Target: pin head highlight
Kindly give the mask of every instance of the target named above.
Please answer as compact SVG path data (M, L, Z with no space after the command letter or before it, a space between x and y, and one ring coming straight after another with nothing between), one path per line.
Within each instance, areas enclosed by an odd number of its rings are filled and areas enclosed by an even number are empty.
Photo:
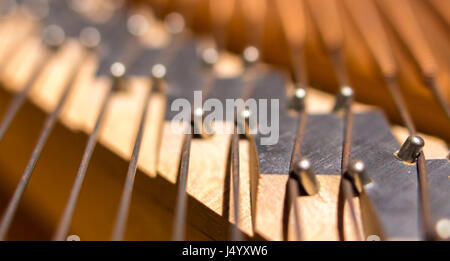
M58 48L64 43L65 39L65 33L63 29L60 26L56 25L49 25L44 28L42 35L42 39L43 41L48 47L53 48Z
M169 32L172 34L177 34L182 33L185 27L185 21L184 17L180 14L176 12L172 12L167 15L164 20L164 23L167 30Z
M204 108L198 107L193 110L191 122L194 131L194 135L197 137L206 138L210 137L214 134L214 130L212 125L212 122L207 122L204 120L205 116L205 113L203 109Z
M352 97L354 94L353 89L351 87L347 86L342 86L344 87L341 87L340 91L340 95L342 95L344 97Z
M244 109L241 114L241 116L245 119L249 119L251 115L251 111L248 109Z
M436 230L439 237L445 240L450 239L450 219L443 218L439 220L438 221L436 224Z
M156 65L152 66L151 73L152 77L156 79L161 79L165 78L166 74L166 67L164 65L160 64L154 64Z
M345 174L344 173L346 179L350 180L355 190L358 194L362 192L364 190L364 186L372 182L372 181L367 174L366 169L366 167L363 161L359 160L355 160L351 161Z
M405 141L402 145L399 151L395 153L398 159L399 159L407 163L414 163L421 152L425 144L424 140L419 136L417 135L410 135Z
M335 104L333 108L333 112L338 112L348 107L351 103L353 99L354 95L354 90L349 86L342 86L339 90L339 91L336 97Z
M194 116L197 117L202 117L204 113L202 108L196 108L194 111Z
M127 28L130 34L134 35L135 36L142 36L146 34L149 30L150 28L150 24L148 20L144 15L138 14L134 14L129 17L127 23Z
M291 175L299 183L300 191L309 196L317 194L319 191L319 184L313 171L309 160L305 158L302 159L294 163L293 172Z
M210 47L205 49L201 52L201 58L203 62L207 67L211 67L215 65L219 58L219 54L217 50L214 48Z
M80 33L79 39L83 46L90 49L94 49L94 48L98 47L101 41L101 37L100 33L96 28L92 27L89 26L82 29Z
M162 64L156 64L154 65L153 65L150 72L151 74L152 82L153 86L153 90L158 91L162 91L163 89L163 83L166 76L167 71L166 67Z
M126 68L123 64L119 62L116 62L111 65L110 70L111 75L116 78L119 78L124 76L126 72Z
M254 64L258 61L260 57L260 53L258 49L256 47L252 46L249 46L245 48L242 55L244 61L247 66L250 66Z
M305 89L301 87L300 87L296 89L293 96L292 96L290 101L289 108L299 111L303 110L305 107L305 100L307 93Z

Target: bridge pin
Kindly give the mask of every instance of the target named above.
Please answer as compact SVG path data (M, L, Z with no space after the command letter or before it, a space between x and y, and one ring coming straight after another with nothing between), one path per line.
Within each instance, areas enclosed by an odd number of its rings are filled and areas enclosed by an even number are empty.
M305 100L307 93L305 89L301 87L300 87L295 90L294 94L291 99L289 107L294 110L299 111L303 110L305 107Z
M354 188L358 194L362 192L364 186L372 182L368 175L367 174L365 165L363 161L359 160L353 160L349 165L348 169L345 174L345 177L351 181L353 185Z
M209 47L209 48L204 49L201 53L201 59L203 63L206 68L212 68L217 62L219 58L219 54L216 48Z
M151 76L153 84L153 88L157 91L160 91L166 75L167 70L165 66L161 64L156 64L152 66L151 72Z
M169 33L174 34L178 34L184 31L185 27L185 20L182 15L176 12L171 12L173 13L170 13L165 17L164 22L165 27Z
M150 22L144 15L138 14L133 14L128 18L127 23L127 28L129 33L134 36L139 37L143 36L149 32L150 28Z
M399 151L398 151L394 154L401 160L405 162L412 163L414 163L421 152L423 147L424 147L424 141L420 136L416 135L413 135L408 137L402 145Z
M213 128L210 123L206 123L204 120L205 116L204 110L203 109L199 107L194 109L191 123L193 127L194 133L195 135L200 137L202 138L206 138L211 136L215 133L214 132Z
M124 64L119 62L116 62L111 65L110 70L111 77L113 78L113 90L116 91L124 90L124 87L122 79L126 74L126 68Z
M44 28L42 35L42 39L45 45L52 49L58 49L64 43L65 39L65 33L63 29L60 26L56 25L49 25Z
M333 112L337 112L347 107L350 103L353 98L354 94L354 92L352 88L348 86L344 86L342 87L341 87L338 94L336 98L335 104L333 110Z
M260 57L260 53L258 49L254 46L249 46L245 48L242 55L245 65L247 68L250 67L256 63L257 63Z
M297 161L294 166L293 173L291 173L291 176L299 182L300 190L311 196L312 195L317 194L319 191L319 184L312 169L310 161L307 159L302 159L298 161Z
M88 49L94 49L99 46L99 45L101 41L101 34L96 28L88 26L90 27L86 27L81 30L79 38L82 45Z

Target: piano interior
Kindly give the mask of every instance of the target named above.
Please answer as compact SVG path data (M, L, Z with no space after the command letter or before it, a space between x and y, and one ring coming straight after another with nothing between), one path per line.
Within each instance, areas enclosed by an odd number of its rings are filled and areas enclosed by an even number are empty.
M0 240L134 240L295 240L445 240L450 238L450 2L445 0L136 0L0 0Z

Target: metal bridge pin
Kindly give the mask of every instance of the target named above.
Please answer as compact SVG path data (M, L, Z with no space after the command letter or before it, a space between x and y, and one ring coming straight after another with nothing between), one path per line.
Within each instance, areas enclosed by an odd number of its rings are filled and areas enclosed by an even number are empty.
M241 134L246 134L244 135L250 134L250 123L251 111L247 108L246 108L236 115L236 121L238 129L238 133Z
M167 15L164 20L164 24L167 31L172 34L177 34L182 33L185 27L185 21L184 17L180 14L176 12L172 12Z
M87 48L92 50L98 47L101 41L101 34L96 28L88 26L90 27L86 27L81 30L79 38L82 45Z
M156 64L152 66L151 73L152 81L153 83L153 87L156 91L160 91L162 87L166 74L167 71L165 66L161 64Z
M257 63L260 57L260 54L259 49L253 46L249 46L245 48L242 55L245 65L247 68Z
M251 115L251 111L248 109L244 109L241 114L244 119L248 121L248 119L249 119Z
M348 86L345 86L341 87L338 94L336 98L335 104L333 110L333 112L337 112L347 107L353 98L354 94L354 92L352 88Z
M116 62L111 65L110 70L111 75L115 78L120 78L124 76L126 72L126 68L123 64L119 62Z
M402 145L399 151L398 151L394 154L401 160L410 163L414 163L421 152L423 147L424 147L424 141L420 136L416 135L410 135L405 141Z
M143 36L149 32L150 28L150 23L148 19L143 15L139 14L133 14L128 18L127 23L127 28L129 33L134 36L138 37Z
M65 33L63 29L60 26L56 25L49 25L44 28L42 36L42 39L45 45L52 49L57 49L64 43L65 39Z
M205 116L204 110L201 108L195 108L193 112L192 120L191 124L193 125L194 133L194 134L200 136L198 137L206 138L211 136L215 133L209 121L207 124L204 120Z
M305 100L307 93L305 89L301 87L300 87L295 90L294 94L291 99L289 107L294 110L299 111L303 110L305 107Z
M445 240L450 239L450 219L442 218L435 225L437 233L439 236L441 238Z
M112 64L110 68L110 73L113 79L113 90L116 91L123 90L124 88L123 83L122 85L122 80L126 73L126 69L125 65L119 62L116 62Z
M201 60L206 68L211 68L215 65L219 58L219 54L216 48L215 48L210 47L203 50L200 55L201 55Z
M311 162L307 159L302 159L294 163L294 167L291 176L298 181L300 188L300 190L310 196L318 193L319 191L319 184L313 171L311 167Z
M365 185L366 185L372 182L368 175L367 174L365 165L363 161L359 160L355 160L351 162L350 163L348 169L345 174L345 177L351 181L355 190L358 194L362 192Z

